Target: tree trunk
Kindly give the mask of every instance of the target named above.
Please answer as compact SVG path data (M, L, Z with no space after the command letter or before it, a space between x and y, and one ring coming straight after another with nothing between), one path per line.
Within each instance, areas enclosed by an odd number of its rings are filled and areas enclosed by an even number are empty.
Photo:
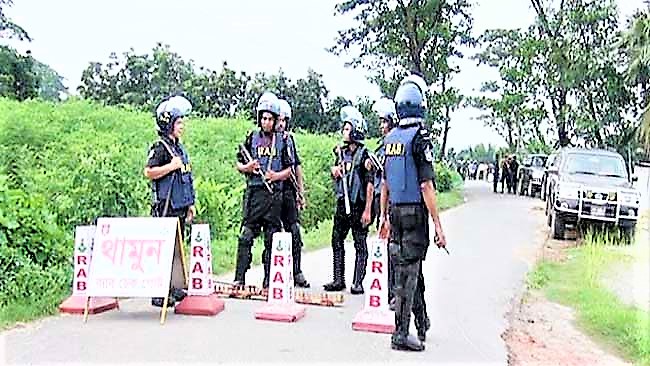
M514 144L513 143L513 131L512 124L511 122L507 122L508 134L508 141L509 149L512 150Z
M448 132L450 128L449 126L450 114L450 107L446 105L445 110L445 119L443 131L443 140L441 148L441 158L445 157L446 146L447 142Z
M599 148L603 147L603 143L602 138L600 134L600 128L598 127L599 121L598 117L597 117L594 103L593 96L589 92L588 98L588 102L591 115L593 121L593 125L594 127L592 132Z

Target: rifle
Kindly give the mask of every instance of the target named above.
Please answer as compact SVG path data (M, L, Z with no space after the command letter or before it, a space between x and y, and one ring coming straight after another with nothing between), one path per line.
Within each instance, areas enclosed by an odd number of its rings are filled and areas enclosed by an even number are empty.
M273 193L273 189L269 183L266 179L264 174L260 168L259 168L254 171L254 173L259 175L261 178L266 187L269 191L271 193ZM254 160L253 159L250 153L243 144L239 144L239 147L246 160L246 164Z
M298 184L296 176L294 172L294 167L291 167L290 178L291 182L294 187L296 191L299 202L304 202L304 196L301 191Z
M380 160L379 159L374 153L369 150L367 150L370 160L375 170L384 172L383 171L383 167Z
M343 161L342 148L341 146L338 147L339 165L342 170L342 178L341 176L343 186L344 196L345 210L347 215L351 214L351 209L350 205L347 181L346 171L345 166L345 162Z

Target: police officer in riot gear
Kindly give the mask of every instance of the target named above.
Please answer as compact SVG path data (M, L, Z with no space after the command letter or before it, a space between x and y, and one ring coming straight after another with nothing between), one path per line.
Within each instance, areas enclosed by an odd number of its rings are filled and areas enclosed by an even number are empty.
M325 291L342 291L345 287L345 259L344 241L351 228L356 255L353 283L350 290L352 294L364 294L362 283L365 277L368 254L367 245L368 226L372 218L371 208L373 196L373 173L365 167L365 162L370 158L363 143L366 132L366 124L361 114L355 107L347 106L341 109L341 125L343 137L343 146L335 148L336 160L335 166L331 167L331 174L335 181L337 202L333 222L332 240L333 260L333 281L324 285Z
M185 238L186 222L192 222L196 212L194 204L196 199L189 155L180 141L184 126L184 118L191 110L191 103L182 96L174 96L161 101L156 110L156 128L159 139L150 148L144 174L151 181L152 193L152 207L151 214L155 217L178 217L180 221L181 237ZM172 289L168 306L173 306L175 301L180 301L186 295L181 289ZM152 304L156 306L162 306L164 298L152 298Z
M282 224L284 229L291 232L292 236L292 248L293 266L294 284L299 287L309 288L310 284L306 280L301 268L301 254L303 245L298 218L298 211L303 209L305 204L304 185L304 177L293 134L289 133L291 126L292 111L288 102L281 98L279 101L280 111L276 131L284 133L284 137L288 139L289 152L295 164L292 168L292 175L290 180L284 182L281 215Z
M259 131L249 133L244 142L239 148L237 155L237 170L246 176L247 185L244 202L244 215L238 245L235 279L235 284L244 286L246 271L250 268L252 260L251 250L255 239L264 229L264 250L262 256L264 271L263 287L268 289L272 238L273 234L281 229L281 222L280 218L282 202L283 185L285 180L290 177L291 168L294 164L288 149L288 139L281 133L275 131L277 121L280 110L278 98L272 93L266 92L259 98L256 109L256 120L259 127Z
M397 119L394 101L385 97L378 100L373 106L373 110L378 116L382 137L379 145L374 152L382 167L379 169L369 164L368 169L374 168L374 186L373 213L373 217L377 218L377 226L379 229L380 198L382 178L383 178L383 166L385 158L385 152L383 140L386 136L396 125ZM389 256L388 265L388 292L390 307L393 311L395 303L393 291L394 281L394 271L392 263Z
M396 328L391 340L392 349L422 351L430 323L426 313L426 305L424 301L424 281L421 265L426 256L429 243L429 215L433 219L436 236L436 244L440 247L446 247L446 240L437 214L431 138L428 131L423 125L425 114L425 99L426 83L418 76L412 75L403 80L396 93L395 99L399 125L384 138L385 154L384 181L382 185L380 221L380 237L385 238L390 237L389 253L394 263L396 273L394 290L396 298L395 322ZM419 340L409 334L411 312L413 312Z

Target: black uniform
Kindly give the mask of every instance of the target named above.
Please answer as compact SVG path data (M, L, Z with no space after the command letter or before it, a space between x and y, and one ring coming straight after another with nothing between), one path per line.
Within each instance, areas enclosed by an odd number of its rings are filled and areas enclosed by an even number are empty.
M255 239L264 229L264 248L262 259L264 266L264 276L263 287L268 287L269 278L272 237L274 233L280 231L282 223L280 219L283 193L283 186L285 182L281 181L270 183L273 193L269 192L264 183L264 179L257 173L247 174L247 190L244 196L243 221L238 243L237 259L235 281L241 284L245 284L245 273L250 268L252 260L251 250ZM274 171L279 172L292 166L294 162L288 151L287 140L282 133L265 133L260 131L249 134L243 144L253 159L259 161L261 171L264 173L270 169ZM242 151L238 150L237 157L238 161L243 164L248 163Z
M298 193L297 188L291 181L285 181L283 188L283 195L281 213L281 219L284 230L292 233L292 246L293 266L294 282L297 286L304 287L311 287L305 279L301 269L301 255L303 244L300 230L299 219L299 214L297 204ZM293 160L296 167L301 164L298 154L297 149L293 135L288 134L288 143L289 153Z
M497 188L500 176L499 158L498 155L495 159L494 169L493 176L493 189L494 193L497 193Z
M195 201L195 195L191 165L188 153L180 142L171 140L167 137L163 137L151 146L148 156L147 167L157 167L169 164L174 156L180 157L184 164L182 168L152 181L151 185L152 191L152 200L151 215L155 217L177 217L180 221L182 243L186 235L186 220L188 209ZM172 295L169 302L170 306L174 305L174 300L179 301L184 297L184 293L179 289L172 289ZM152 305L162 306L163 298L152 298Z
M355 144L356 148L353 153L348 146L344 147L342 153L345 170L344 178L347 182L350 207L350 214L346 214L343 184L342 178L336 178L335 182L337 198L335 212L333 220L332 242L333 258L333 281L323 286L326 291L342 291L345 287L345 254L344 241L351 228L356 255L352 293L356 294L363 293L362 281L365 277L368 254L367 245L368 226L364 226L361 221L362 216L365 209L367 186L373 184L373 172L365 168L365 161L369 158L366 148L361 144ZM339 155L335 150L335 164L340 165Z
M414 315L419 338L423 341L430 324L426 311L424 296L425 287L421 264L425 258L429 244L429 214L421 194L420 184L427 181L433 181L435 187L431 139L428 131L417 124L399 126L385 138L386 156L384 175L385 183L389 192L390 204L389 218L391 225L391 235L389 247L389 254L395 266L395 282L396 310L395 315L396 329L391 340L394 346L405 347L408 338L411 310Z

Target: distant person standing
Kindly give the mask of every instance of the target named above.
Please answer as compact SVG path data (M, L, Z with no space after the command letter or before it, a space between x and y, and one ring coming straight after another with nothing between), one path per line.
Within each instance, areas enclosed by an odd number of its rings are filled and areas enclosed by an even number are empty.
M495 156L495 160L493 178L493 189L494 193L497 193L497 188L499 180L500 175L499 172L499 156L497 153Z

